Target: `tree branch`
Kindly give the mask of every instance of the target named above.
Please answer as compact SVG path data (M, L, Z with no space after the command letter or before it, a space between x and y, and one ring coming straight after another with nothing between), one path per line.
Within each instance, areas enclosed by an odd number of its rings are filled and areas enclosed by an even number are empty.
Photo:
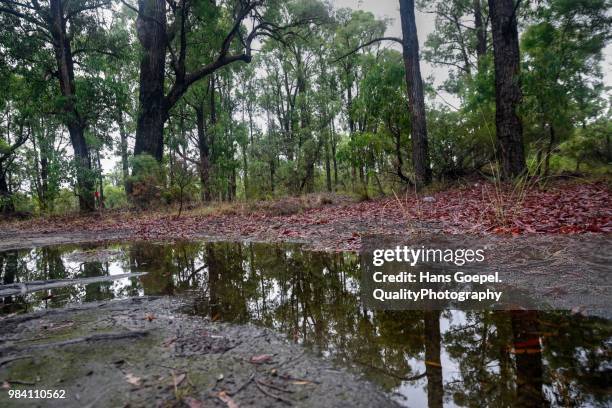
M360 45L356 48L340 57L332 61L332 62L336 62L345 58L355 53L361 49L378 42L387 41L391 41L401 44L399 45L403 45L403 40L397 37L380 37L371 40L365 43Z

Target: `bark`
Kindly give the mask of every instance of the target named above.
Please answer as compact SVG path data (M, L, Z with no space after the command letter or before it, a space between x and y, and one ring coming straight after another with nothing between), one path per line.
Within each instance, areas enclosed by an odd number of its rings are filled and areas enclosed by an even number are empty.
M487 37L486 26L483 21L482 9L481 0L473 0L474 18L474 26L476 34L477 41L476 48L477 59L480 64L481 59L486 56L487 50Z
M403 172L403 161L401 149L401 134L399 129L393 129L390 122L389 124L389 128L394 135L395 141L395 149L397 165L396 164L396 169L398 177L405 183L411 184L410 180Z
M272 195L274 195L275 191L275 170L276 172L275 164L275 160L273 159L271 159L269 164L270 172L270 186Z
M489 11L492 25L495 73L496 107L496 130L502 165L502 175L503 179L509 179L523 174L526 168L523 143L523 132L521 120L517 114L517 110L522 98L520 82L520 60L516 11L517 5L515 0L489 0Z
M331 168L329 140L326 140L325 142L325 161L326 181L327 192L332 192Z
M555 129L552 123L550 124L549 125L549 142L547 146L547 150L546 150L544 167L543 176L546 177L549 175L550 165L550 156L551 156L554 145L556 142L556 136Z
M244 183L244 196L245 200L248 200L249 186L248 162L247 153L247 147L245 144L243 147L243 161Z
M332 118L330 126L331 144L331 149L333 166L334 178L334 189L335 191L338 185L338 169L336 156L337 150L337 141L335 136L334 125L335 127L334 122L333 118Z
M69 132L72 146L74 151L74 158L77 169L77 194L79 198L79 206L81 211L94 211L94 184L91 172L91 160L84 133L85 127L85 122L78 111L76 101L76 93L74 79L74 67L70 39L66 32L67 22L64 13L63 0L50 0L50 30L54 43L54 52L58 68L57 73L59 80L61 93L64 98L62 109L64 114L63 120Z
M6 172L0 165L0 213L5 215L14 213L15 209L14 204L12 199L12 195L9 190L7 181L6 176Z
M166 0L139 0L139 15L137 21L137 34L142 47L142 53L140 65L139 111L137 120L136 139L134 155L149 154L161 162L163 155L163 130L164 124L168 117L168 111L164 95L164 83L167 39L166 30Z
M209 181L210 173L210 150L205 129L205 120L203 103L195 108L196 116L198 140L198 144L200 159L199 171L201 187L201 198L203 202L209 202L211 199L210 185Z
M400 0L400 10L403 39L402 43L408 93L411 124L412 148L412 157L415 175L415 181L418 186L428 185L431 181L431 173L426 122L423 84L420 70L419 49L414 10L414 0Z
M125 127L125 124L123 120L123 113L119 112L117 119L119 129L120 139L120 149L122 168L122 175L124 184L127 192L127 182L129 175L128 145L127 134Z

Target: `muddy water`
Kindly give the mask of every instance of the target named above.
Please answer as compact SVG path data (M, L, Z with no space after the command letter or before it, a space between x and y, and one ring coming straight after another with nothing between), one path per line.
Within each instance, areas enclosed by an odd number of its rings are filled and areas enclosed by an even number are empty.
M318 354L354 369L389 392L402 405L418 407L469 406L607 406L612 403L612 323L606 320L571 315L567 312L470 312L373 311L365 309L359 299L359 259L352 253L333 254L303 251L298 246L284 245L224 243L189 243L162 245L132 243L127 245L49 247L0 253L0 283L6 284L37 280L92 277L146 271L147 275L136 278L65 287L4 298L0 304L2 315L62 306L66 304L147 295L190 296L194 301L189 313L207 316L214 320L261 325L275 329L292 341L306 346Z

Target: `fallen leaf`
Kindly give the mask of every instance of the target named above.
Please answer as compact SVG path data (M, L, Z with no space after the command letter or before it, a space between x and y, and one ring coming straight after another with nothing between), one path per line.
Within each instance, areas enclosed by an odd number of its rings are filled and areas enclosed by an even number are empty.
M253 356L251 357L250 362L253 364L262 364L271 360L272 359L272 355L266 354L261 354L263 355L259 355Z
M239 405L224 391L220 391L217 395L220 400L225 403L228 408L239 408Z
M155 319L157 318L152 314L148 313L145 315L145 319L149 321L150 322L154 320Z

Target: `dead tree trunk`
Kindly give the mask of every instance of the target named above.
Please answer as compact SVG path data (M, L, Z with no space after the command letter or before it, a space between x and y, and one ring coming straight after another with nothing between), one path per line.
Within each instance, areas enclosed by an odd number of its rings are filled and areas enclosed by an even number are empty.
M512 178L523 174L526 168L523 143L522 124L517 112L522 96L519 77L520 67L520 60L516 13L520 0L489 0L489 11L491 18L493 37L496 101L496 125L498 144L501 158L502 170L502 177L506 179Z
M400 10L403 38L402 43L408 93L411 122L412 150L412 155L416 184L421 186L431 183L431 173L427 134L423 84L420 70L419 49L414 10L414 0L400 0Z

